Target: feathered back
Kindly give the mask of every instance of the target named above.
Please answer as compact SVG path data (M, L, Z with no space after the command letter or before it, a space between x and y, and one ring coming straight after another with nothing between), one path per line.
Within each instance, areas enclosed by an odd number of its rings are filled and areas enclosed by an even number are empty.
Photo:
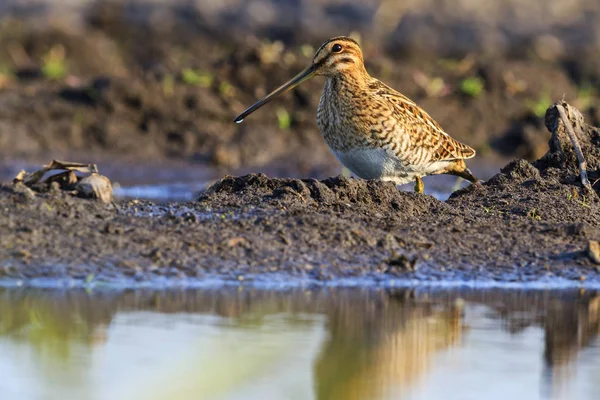
M386 99L393 107L392 115L401 125L407 134L411 135L411 143L413 147L424 148L432 149L430 161L446 161L471 158L475 156L475 150L468 146L456 140L446 133L434 119L414 102L405 96L376 79L372 78L372 81L369 86L379 96Z

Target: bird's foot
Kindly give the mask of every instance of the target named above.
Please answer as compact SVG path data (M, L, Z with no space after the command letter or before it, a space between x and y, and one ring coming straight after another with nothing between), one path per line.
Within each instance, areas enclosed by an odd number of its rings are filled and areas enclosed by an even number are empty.
M415 184L414 191L421 194L424 193L424 184L421 178L420 177L416 177L415 180Z

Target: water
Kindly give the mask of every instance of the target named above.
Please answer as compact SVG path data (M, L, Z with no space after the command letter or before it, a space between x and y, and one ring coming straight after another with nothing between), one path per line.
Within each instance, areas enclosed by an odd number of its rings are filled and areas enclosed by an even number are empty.
M301 289L274 291L232 287L197 290L148 291L0 289L0 399L445 399L600 399L600 296L597 292L404 289Z
M193 201L198 195L202 191L209 185L208 182L176 182L174 183L163 183L136 185L127 186L115 185L113 188L113 194L118 199L141 199L157 201Z
M116 199L143 199L162 203L172 201L192 201L204 190L226 174L234 175L241 175L252 172L263 172L272 177L282 177L278 171L282 165L271 165L250 170L236 171L224 171L202 164L197 164L173 161L168 161L152 163L137 163L130 161L109 159L87 160L97 163L100 173L107 176L113 182L113 192ZM469 184L454 176L442 175L440 176L429 176L424 179L425 185L425 193L443 201L454 191ZM31 172L37 170L51 159L35 163L22 160L0 160L0 182L9 183L21 169ZM480 179L490 179L507 160L489 159L478 159L469 161L470 167ZM400 190L413 191L414 183L400 186ZM328 175L332 176L342 173L341 165L339 169ZM76 158L78 162L88 162L84 159ZM327 177L327 175L314 177L321 179ZM310 178L306 176L292 176L299 178Z

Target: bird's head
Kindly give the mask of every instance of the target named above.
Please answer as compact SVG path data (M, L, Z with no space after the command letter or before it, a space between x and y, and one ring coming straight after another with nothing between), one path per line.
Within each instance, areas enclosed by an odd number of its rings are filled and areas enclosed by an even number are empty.
M362 52L357 42L349 37L340 36L331 39L322 44L316 52L311 63L308 67L293 78L251 106L236 118L235 122L240 123L246 117L270 101L276 98L297 86L301 83L317 75L332 77L342 74L349 74L355 71L364 71L364 62Z

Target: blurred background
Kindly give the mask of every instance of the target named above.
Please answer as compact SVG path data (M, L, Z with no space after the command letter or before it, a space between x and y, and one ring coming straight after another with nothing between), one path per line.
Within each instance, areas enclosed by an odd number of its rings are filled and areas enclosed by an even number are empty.
M323 82L318 77L256 113L239 126L232 119L254 101L305 68L321 42L335 35L351 35L362 43L369 72L419 103L453 136L478 150L475 171L498 166L510 157L536 158L545 152L549 135L542 123L546 107L562 97L580 109L592 124L599 125L600 113L597 105L600 68L600 3L594 0L329 0L121 0L5 0L0 3L0 174L5 179L27 163L46 163L53 158L98 163L107 176L127 182L143 181L198 182L229 174L261 172L276 176L323 177L343 172L317 132L315 114Z

